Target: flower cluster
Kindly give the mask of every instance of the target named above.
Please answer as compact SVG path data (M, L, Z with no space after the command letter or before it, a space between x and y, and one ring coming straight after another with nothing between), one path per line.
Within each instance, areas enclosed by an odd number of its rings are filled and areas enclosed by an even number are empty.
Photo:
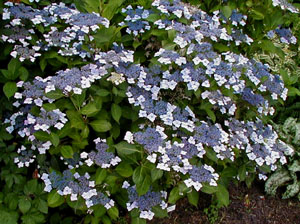
M72 68L58 71L55 75L43 78L37 77L31 82L19 82L16 86L24 90L15 93L15 105L20 110L5 121L11 134L15 129L20 136L29 140L30 146L24 145L18 149L19 156L14 159L19 167L28 166L36 157L36 151L43 155L53 144L49 141L41 141L35 136L41 131L50 134L53 129L61 130L68 122L65 113L59 109L47 110L43 107L45 102L56 103L50 96L54 92L61 97L68 97L74 94L81 94L97 80L105 79L117 86L126 81L127 87L126 94L128 103L136 108L140 120L146 121L133 133L127 131L123 139L131 144L140 145L144 150L147 159L157 169L178 174L188 188L194 187L198 192L205 183L217 187L219 176L212 166L205 164L206 157L210 158L215 156L215 160L230 163L236 159L236 149L252 160L257 168L266 165L275 170L279 160L283 165L286 161L286 156L294 151L279 139L272 126L262 122L264 117L274 113L274 101L280 99L285 100L288 91L279 75L270 73L268 65L229 51L221 53L214 49L214 43L220 41L237 47L242 44L251 44L253 40L238 28L245 25L247 17L234 10L229 19L234 26L229 33L223 26L224 19L219 11L210 14L180 1L155 0L152 4L153 12L140 7L134 9L131 5L121 11L126 17L120 26L127 25L126 32L135 36L153 28L170 30L170 45L163 44L154 50L151 63L138 63L133 56L135 52L115 43L108 51L104 52L92 47L87 53L82 47L86 40L93 41L91 34L99 28L99 24L109 27L108 21L97 14L82 13L63 4L52 4L40 10L21 4L15 5L8 3L10 7L4 9L3 20L11 20L6 28L11 29L12 35L2 35L2 40L14 44L12 55L22 61L28 58L32 61L42 52L54 47L60 49L59 54L67 56L79 55L83 58L87 58L92 62L80 68ZM70 195L71 202L83 197L88 208L97 204L102 204L108 209L114 205L114 201L98 190L88 173L81 175L75 170L85 164L89 167L93 165L106 169L117 165L122 160L109 147L102 135L94 140L97 150L75 152L73 158L63 159L70 170L64 171L62 175L53 172L41 175L46 185L45 191L50 192L53 188L61 195ZM136 188L125 181L122 187L128 190L129 199L127 205L128 211L137 208L140 212L140 218L152 219L154 215L152 208L158 206L169 211L174 207L167 208L166 193L149 190L145 195L138 195ZM287 42L292 43L296 41L288 30L278 29L273 31ZM240 114L246 111L254 112L243 120L239 120ZM38 25L43 25L46 31L36 35ZM151 13L157 13L158 17L148 18ZM26 29L29 22L35 29ZM40 40L32 42L38 36L42 36ZM64 24L61 26L53 26L59 22Z
M279 37L280 41L281 42L287 44L296 44L297 40L298 39L294 36L293 35L290 29L278 28L279 29L272 30L267 33L268 38L274 38L276 34Z
M168 207L168 205L165 200L166 200L167 196L167 192L163 192L163 191L159 192L151 191L151 189L145 194L141 196L139 196L136 190L136 186L130 186L130 185L126 180L123 184L122 188L124 188L127 190L129 199L127 203L126 204L128 211L130 211L135 208L139 209L140 213L139 217L145 219L153 220L151 219L155 216L154 212L150 210L155 206L159 206L162 208L160 209L165 209L169 212L175 209L175 206L172 206Z
M143 7L139 6L137 6L137 9L132 9L134 8L130 5L125 8L122 9L122 13L126 14L126 18L120 24L119 22L119 26L124 26L124 25L128 26L126 30L127 33L130 34L132 33L135 37L136 36L140 33L144 33L146 30L150 30L151 26L150 28L149 22L144 19L147 19L150 13L148 10L144 10Z
M95 163L98 167L99 166L103 168L109 168L110 166L114 166L118 164L121 160L119 157L114 155L114 153L105 151L109 148L107 144L106 145L106 140L102 140L99 138L98 138L94 140L94 141L96 145L97 152L91 151L93 152L88 153L84 152L81 153L80 156L82 159L86 159L85 162L89 167Z
M7 33L2 35L1 39L9 43L16 43L11 54L14 58L19 57L20 61L27 59L33 62L40 56L43 51L47 51L51 48L55 47L59 48L58 53L64 56L69 56L78 55L83 58L91 56L89 52L82 48L87 37L90 41L94 40L91 34L98 30L100 25L107 27L109 26L109 21L105 18L100 17L100 15L96 13L82 13L75 9L68 7L63 3L58 4L54 3L41 10L32 8L22 4L14 5L11 1L4 4L10 7L4 9L2 17L3 20L11 20L11 22L5 26ZM63 20L64 28L57 28L56 23ZM44 38L37 41L33 41L40 33ZM33 28L27 30L25 27L28 26L28 22L32 24ZM39 24L45 27L43 31L39 31ZM11 36L9 30L13 30L14 32Z
M115 202L102 193L96 190L95 185L95 181L91 181L88 173L81 175L77 172L73 174L70 170L65 170L61 176L54 171L49 174L44 173L41 177L45 184L44 191L49 192L53 189L56 189L58 194L67 196L70 195L70 201L74 201L78 200L78 197L82 197L85 201L87 207L89 208L94 205L101 204L107 209L108 209L114 206Z
M293 13L299 13L299 10L293 6L293 5L286 0L272 0L273 7L274 6L281 6L279 7L283 10L287 10Z

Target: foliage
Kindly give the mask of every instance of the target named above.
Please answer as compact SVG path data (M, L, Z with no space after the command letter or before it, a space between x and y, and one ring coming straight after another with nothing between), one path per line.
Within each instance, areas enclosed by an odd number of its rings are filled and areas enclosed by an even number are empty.
M278 132L281 137L287 142L293 145L296 150L294 155L290 158L289 163L285 166L283 166L269 177L265 184L265 190L268 194L275 195L278 188L285 186L286 187L285 191L282 195L282 199L290 198L296 196L300 199L300 183L297 174L300 170L300 161L299 157L300 153L299 149L300 143L300 124L297 119L290 117L281 125L277 125Z
M1 6L2 15L1 28L1 82L3 93L0 100L3 106L0 110L1 120L1 172L0 217L8 223L110 223L116 221L125 209L129 212L133 223L146 223L146 219L166 217L175 207L176 201L185 196L193 206L198 206L199 191L213 195L214 203L208 212L215 221L216 208L229 205L228 184L232 181L245 181L249 187L256 176L265 179L268 173L279 168L266 183L272 192L276 191L277 178L290 176L294 181L285 197L296 195L298 150L292 157L286 157L294 152L289 143L298 148L298 126L284 126L274 131L275 124L271 122L273 113L278 120L286 119L287 114L280 116L285 99L295 107L299 94L298 78L299 74L299 39L297 6L284 1L244 1L240 0L189 2L172 1L68 0L58 4L47 1L25 1L21 4L7 3ZM68 216L71 208L76 215ZM288 119L289 124L297 121ZM288 161L287 168L281 168Z

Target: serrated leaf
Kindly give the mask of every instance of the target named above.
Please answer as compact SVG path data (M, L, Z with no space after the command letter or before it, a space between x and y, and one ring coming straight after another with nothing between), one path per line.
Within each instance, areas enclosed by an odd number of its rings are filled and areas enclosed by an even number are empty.
M62 154L64 158L73 158L73 151L72 147L68 145L65 145L61 147L61 154Z
M114 103L113 105L112 103L111 109L111 113L114 120L119 123L120 117L121 119L122 111L122 110L120 106Z
M95 120L90 123L90 124L93 129L98 132L105 132L109 131L112 127L110 122L106 120Z
M6 96L8 99L15 94L16 91L17 93L17 87L15 82L7 82L3 87L3 91Z
M125 141L121 141L121 142L113 146L116 148L119 155L129 155L137 152L140 153L140 150L137 149L136 145L130 144Z
M31 202L28 200L30 199L22 198L19 200L18 206L20 210L23 214L27 213L31 207Z

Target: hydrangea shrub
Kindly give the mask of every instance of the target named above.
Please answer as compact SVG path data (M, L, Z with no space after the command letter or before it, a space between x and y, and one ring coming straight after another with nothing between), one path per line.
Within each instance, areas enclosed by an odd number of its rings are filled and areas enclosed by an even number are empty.
M48 206L57 207L65 202L72 208L102 215L96 217L116 219L120 207L127 208L134 220L151 220L154 216L163 217L175 208L176 201L186 194L192 204L197 205L199 191L216 195L219 205L227 205L229 200L226 188L232 178L250 183L258 173L259 179L266 179L268 171L275 171L279 165L287 162L286 155L292 155L295 150L279 138L269 121L278 103L287 100L288 90L279 73L273 73L269 65L253 57L256 48L261 46L267 53L281 52L271 41L276 38L283 44L295 45L298 41L290 29L278 27L281 21L275 21L268 29L257 34L247 27L261 20L259 11L252 9L249 2L240 9L251 8L252 12L250 17L236 10L233 1L206 12L207 3L198 6L179 1L156 0L139 5L116 2L98 6L103 9L101 15L95 12L81 12L73 5L51 3L43 8L32 5L6 3L1 17L6 23L1 39L5 43L10 45L9 53L12 58L3 74L10 82L3 87L5 96L14 98L14 112L4 120L6 131L21 138L14 161L19 168L36 165L39 171L39 177L44 183L44 191L48 192ZM298 13L297 8L285 1L266 1L275 13ZM87 11L96 11L98 3L93 7L86 2ZM38 64L39 69L32 68ZM30 76L28 70L34 73Z

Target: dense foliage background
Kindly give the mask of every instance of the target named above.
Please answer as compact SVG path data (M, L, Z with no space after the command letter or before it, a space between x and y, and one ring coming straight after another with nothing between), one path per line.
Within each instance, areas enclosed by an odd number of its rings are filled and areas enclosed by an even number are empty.
M154 217L164 217L173 210L177 200L186 196L192 205L197 206L199 198L199 191L213 195L211 203L219 207L229 205L228 185L244 181L249 187L256 178L264 180L267 194L275 194L279 187L285 186L283 198L300 197L300 183L297 174L300 170L299 155L300 125L299 121L300 93L298 78L300 74L299 40L300 36L299 2L282 0L244 1L233 0L221 1L177 1L73 0L61 1L67 5L57 4L53 1L23 1L17 3L1 2L1 80L1 100L0 153L1 169L0 218L5 223L113 223L129 211L133 223L143 223Z

